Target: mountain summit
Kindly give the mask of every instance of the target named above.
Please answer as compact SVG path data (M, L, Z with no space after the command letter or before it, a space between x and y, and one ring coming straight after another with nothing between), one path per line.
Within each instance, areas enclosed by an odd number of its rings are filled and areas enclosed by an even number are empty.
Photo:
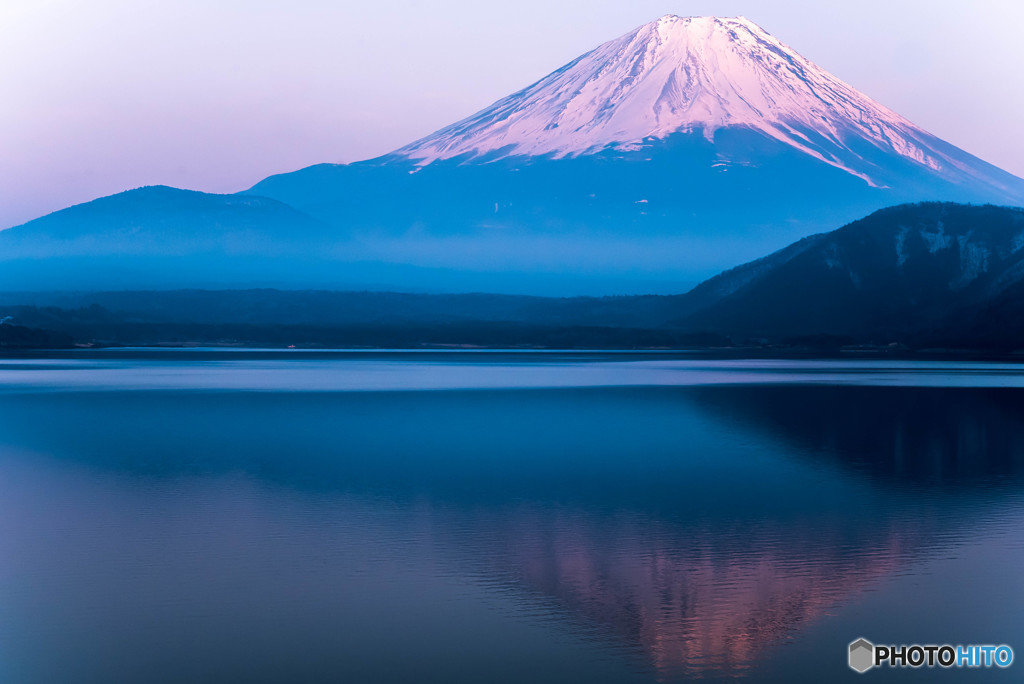
M949 146L811 62L746 18L690 17L667 15L592 50L530 86L471 116L396 151L422 164L459 156L490 159L516 155L570 156L609 150L630 150L674 134L698 132L712 143L719 128L742 127L757 131L876 186L885 186L888 179L864 150L903 157L952 179L971 168L970 162L950 153Z

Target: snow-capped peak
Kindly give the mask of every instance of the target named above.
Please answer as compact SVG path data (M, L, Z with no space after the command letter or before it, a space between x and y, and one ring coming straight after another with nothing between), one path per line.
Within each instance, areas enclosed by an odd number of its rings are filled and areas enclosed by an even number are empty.
M609 149L629 150L675 133L700 131L709 141L722 127L739 126L754 129L872 183L869 164L857 162L864 142L937 170L951 161L928 146L931 136L798 54L746 18L690 17L667 15L592 50L530 86L461 121L396 151L421 164L462 155L495 158L514 155L574 156Z

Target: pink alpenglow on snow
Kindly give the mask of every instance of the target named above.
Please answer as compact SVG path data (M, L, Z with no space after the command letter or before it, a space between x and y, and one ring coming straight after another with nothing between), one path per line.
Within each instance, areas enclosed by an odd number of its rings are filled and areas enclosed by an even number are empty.
M895 153L935 170L958 163L931 147L934 137L891 110L879 104L792 50L746 18L686 17L667 15L592 50L532 85L497 102L482 111L398 150L398 154L426 163L462 155L499 157L517 155L573 156L607 149L634 150L651 139L663 139L675 133L701 131L709 141L721 127L751 128L874 184L869 170L850 161L848 152L857 157L849 140L866 141L883 151Z

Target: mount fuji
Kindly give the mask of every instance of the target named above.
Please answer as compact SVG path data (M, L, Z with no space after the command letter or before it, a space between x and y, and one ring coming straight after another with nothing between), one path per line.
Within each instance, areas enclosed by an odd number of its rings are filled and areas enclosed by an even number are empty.
M806 59L745 18L681 17L669 15L598 47L540 81L470 117L398 150L395 154L425 164L441 159L491 160L516 156L575 156L617 150L640 150L679 133L700 132L712 145L719 129L740 128L761 134L880 188L897 179L871 158L880 153L912 161L954 183L969 183L980 176L997 188L1010 189L1005 178L950 147L892 111L875 102Z
M351 164L323 164L272 177L235 196L200 195L164 188L144 188L58 212L0 233L0 287L17 289L258 286L501 292L555 295L683 292L707 277L889 205L928 200L1024 205L1024 181L939 139L820 68L745 18L665 16L595 48L535 83L466 118L384 156ZM202 240L181 238L198 230Z

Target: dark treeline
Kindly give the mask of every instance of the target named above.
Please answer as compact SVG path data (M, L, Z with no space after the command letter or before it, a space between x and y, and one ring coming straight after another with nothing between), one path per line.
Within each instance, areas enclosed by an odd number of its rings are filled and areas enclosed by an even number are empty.
M115 312L95 304L87 307L72 309L30 306L7 307L13 318L33 328L5 325L1 329L37 330L37 346L65 346L72 338L76 344L111 346L235 345L259 347L289 347L323 348L338 347L401 348L458 347L584 349L697 348L729 346L733 342L724 336L689 332L677 329L565 324L540 324L517 321L494 321L447 317L443 320L425 321L398 316L389 323L383 320L320 324L282 320L251 323L237 321L153 320L123 312ZM231 293L209 293L214 300Z

